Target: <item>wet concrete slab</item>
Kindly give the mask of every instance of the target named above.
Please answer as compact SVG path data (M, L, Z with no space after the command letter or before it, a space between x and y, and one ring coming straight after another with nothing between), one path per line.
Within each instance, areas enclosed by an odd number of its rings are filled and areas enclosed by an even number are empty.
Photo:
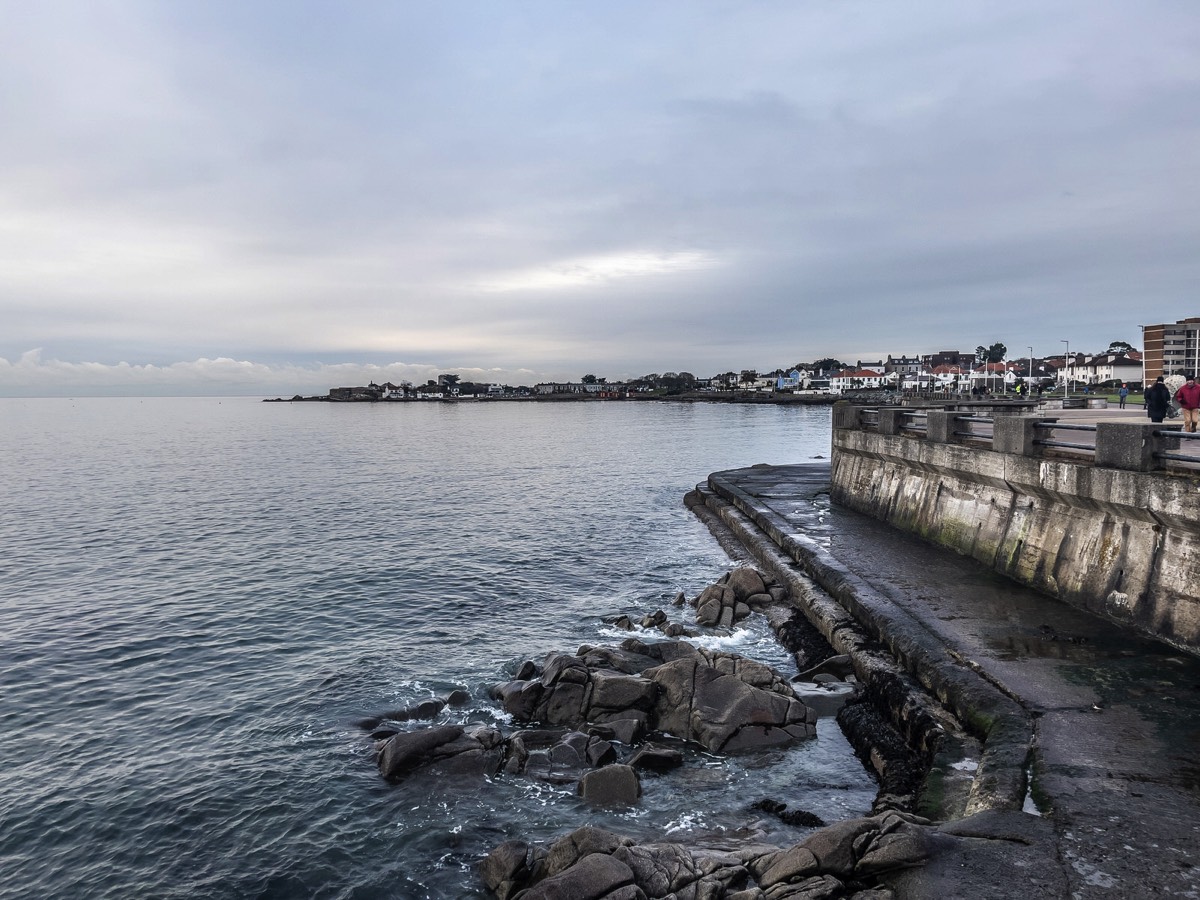
M1020 703L1034 722L1033 796L1055 844L1040 848L1032 864L1027 851L1004 887L962 883L977 896L1200 897L1200 660L1137 635L1011 582L968 558L932 546L870 518L834 506L828 498L829 470L825 463L793 466L762 466L717 474L709 483L719 494L722 483L748 498L752 508L786 534L819 548L867 583L891 606L896 628L923 629L949 652ZM952 868L909 878L910 896L947 896L943 877L955 877L949 853L938 864ZM1044 867L1047 859L1057 860L1059 873L1026 872L1021 866Z

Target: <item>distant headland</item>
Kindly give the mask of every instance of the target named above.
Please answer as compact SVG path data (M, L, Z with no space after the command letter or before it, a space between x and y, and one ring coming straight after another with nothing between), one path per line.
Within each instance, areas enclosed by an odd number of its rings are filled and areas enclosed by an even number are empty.
M830 404L837 399L826 384L812 384L794 372L785 375L761 377L756 374L748 380L697 379L688 373L647 376L632 382L609 382L605 379L587 375L580 382L540 383L531 387L461 382L455 375L445 375L421 385L385 383L362 386L331 388L327 394L271 398L263 402L299 402L372 403L528 401L532 402L645 401L662 400L761 403Z

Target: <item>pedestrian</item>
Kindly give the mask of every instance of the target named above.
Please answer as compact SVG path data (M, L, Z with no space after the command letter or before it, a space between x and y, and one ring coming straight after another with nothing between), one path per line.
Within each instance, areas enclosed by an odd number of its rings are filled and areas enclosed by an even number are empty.
M1127 384L1123 383L1118 391L1119 405L1120 410L1126 408L1126 400L1129 393Z
M1183 410L1184 427L1185 431L1193 433L1197 432L1197 425L1200 420L1200 386L1196 382L1194 375L1189 374L1185 383L1176 392L1174 398Z
M1155 383L1145 391L1144 395L1146 412L1153 423L1162 423L1166 415L1171 399L1171 395L1164 383L1163 376L1158 376Z

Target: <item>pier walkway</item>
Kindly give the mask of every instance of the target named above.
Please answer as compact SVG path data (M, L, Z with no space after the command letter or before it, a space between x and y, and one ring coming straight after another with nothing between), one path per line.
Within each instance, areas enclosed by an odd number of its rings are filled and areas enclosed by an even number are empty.
M1017 744L1016 754L994 753L993 767L1024 767L1009 773L1008 783L1022 785L1031 773L1031 792L1024 802L995 803L997 809L944 826L945 842L926 867L898 876L893 887L901 897L1050 897L1095 898L1200 897L1200 660L1021 587L974 562L830 503L828 463L762 466L713 474L699 489L709 509L740 518L746 527L733 529L746 551L758 559L782 553L810 578L875 630L921 683L939 685L944 698L971 705L970 678L1015 702L1017 726L1003 739Z

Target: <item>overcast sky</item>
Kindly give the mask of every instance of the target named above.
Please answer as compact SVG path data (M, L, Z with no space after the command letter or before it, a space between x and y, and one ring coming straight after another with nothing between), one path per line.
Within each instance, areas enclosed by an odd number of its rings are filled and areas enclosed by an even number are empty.
M0 394L116 393L312 393L336 385L460 372L465 379L531 384L537 381L786 366L823 355L855 361L1004 342L1013 357L1105 348L1114 339L1141 345L1140 325L1200 314L1200 8L1194 0L887 3L844 0L625 2L76 2L0 0Z

